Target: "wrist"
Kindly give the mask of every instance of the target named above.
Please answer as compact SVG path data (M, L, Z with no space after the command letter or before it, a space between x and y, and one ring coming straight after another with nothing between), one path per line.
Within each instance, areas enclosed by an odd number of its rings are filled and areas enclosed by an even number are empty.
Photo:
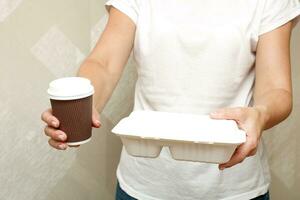
M270 118L270 112L269 114L267 106L263 105L254 105L253 108L257 111L259 115L259 119L261 126L262 130L264 130L266 128Z

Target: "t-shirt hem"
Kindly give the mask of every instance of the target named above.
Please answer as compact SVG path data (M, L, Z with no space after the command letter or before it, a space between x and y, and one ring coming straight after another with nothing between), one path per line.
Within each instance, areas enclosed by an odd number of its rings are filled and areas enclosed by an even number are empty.
M117 173L117 178L120 186L122 190L123 190L129 195L137 199L146 200L161 200L163 199L159 199L143 194L142 194L134 190L133 188L126 184L119 170L119 168L118 166ZM257 197L266 193L268 193L267 192L269 188L269 183L265 185L258 188L257 189L242 193L242 194L237 195L220 199L218 200L248 200Z
M141 194L135 191L134 189L127 185L123 179L123 178L119 170L119 166L117 169L117 178L120 186L122 190L126 192L129 195L137 199L146 200L160 200L158 199L157 199L153 197L151 197L147 195Z
M255 198L268 192L269 186L269 184L267 184L265 185L260 187L254 190L247 192L237 195L231 197L227 197L220 200L247 200Z
M290 11L284 13L280 19L268 25L263 26L259 32L258 35L262 35L263 34L271 31L277 28L295 18L300 15L300 6L298 6L296 7ZM298 19L294 21L293 27L295 27L298 21L299 21Z

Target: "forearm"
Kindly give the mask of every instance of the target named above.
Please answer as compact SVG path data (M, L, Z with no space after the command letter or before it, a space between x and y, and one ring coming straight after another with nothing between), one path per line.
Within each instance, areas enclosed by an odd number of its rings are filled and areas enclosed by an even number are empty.
M93 96L93 103L95 108L101 113L112 94L117 84L120 77L120 75L118 74L114 74L110 73L104 65L94 60L87 58L82 64L78 71L77 76L84 77L90 80L91 80L92 83L94 87L95 92Z
M269 129L270 128L276 125L288 117L292 110L292 96L291 92L288 91L283 89L273 89L268 91L263 94L254 97L254 103L253 107L254 107L258 109L262 119L262 123L263 130Z

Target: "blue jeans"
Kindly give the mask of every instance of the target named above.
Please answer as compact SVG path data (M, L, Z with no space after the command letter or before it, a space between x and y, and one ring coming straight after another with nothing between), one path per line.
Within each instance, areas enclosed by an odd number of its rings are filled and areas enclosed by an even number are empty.
M126 192L122 190L118 182L117 184L116 193L115 200L136 200L136 199L126 193Z
M115 200L138 200L134 198L129 195L124 191L121 189L119 183L117 183L116 195ZM251 200L270 200L269 193L269 192L266 193Z

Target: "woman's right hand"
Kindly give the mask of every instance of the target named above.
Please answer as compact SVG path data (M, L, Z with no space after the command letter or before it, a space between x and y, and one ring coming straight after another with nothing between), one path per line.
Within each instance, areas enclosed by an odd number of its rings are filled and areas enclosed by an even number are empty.
M49 145L59 150L63 150L67 149L68 146L65 141L66 141L67 137L66 133L58 129L60 121L52 114L52 110L53 109L49 108L41 114L41 118L46 124L44 131L46 135L46 136L50 137L48 141ZM95 108L93 108L92 121L92 127L99 128L101 127L100 116L98 112Z
M100 80L110 80L105 82L105 84L110 84L109 88L115 88L117 81L120 77L132 50L134 42L136 27L135 23L125 14L112 6L109 12L109 20L97 44L89 56L79 69L79 76L89 76L89 79L96 80L98 85L103 85ZM48 109L43 112L41 118L45 123L46 121L45 134L50 137L49 144L54 148L62 150L66 149L68 146L65 142L67 138L66 134L62 131L58 130L59 124L59 120L52 115L52 109ZM101 126L99 112L93 107L92 127L98 128ZM104 90L101 96L109 98L113 90ZM114 63L111 65L102 65L102 63ZM102 103L106 102L108 100L103 98ZM96 92L103 89L99 89L95 88ZM111 78L107 78L107 76L111 76ZM114 62L107 62L112 61Z

